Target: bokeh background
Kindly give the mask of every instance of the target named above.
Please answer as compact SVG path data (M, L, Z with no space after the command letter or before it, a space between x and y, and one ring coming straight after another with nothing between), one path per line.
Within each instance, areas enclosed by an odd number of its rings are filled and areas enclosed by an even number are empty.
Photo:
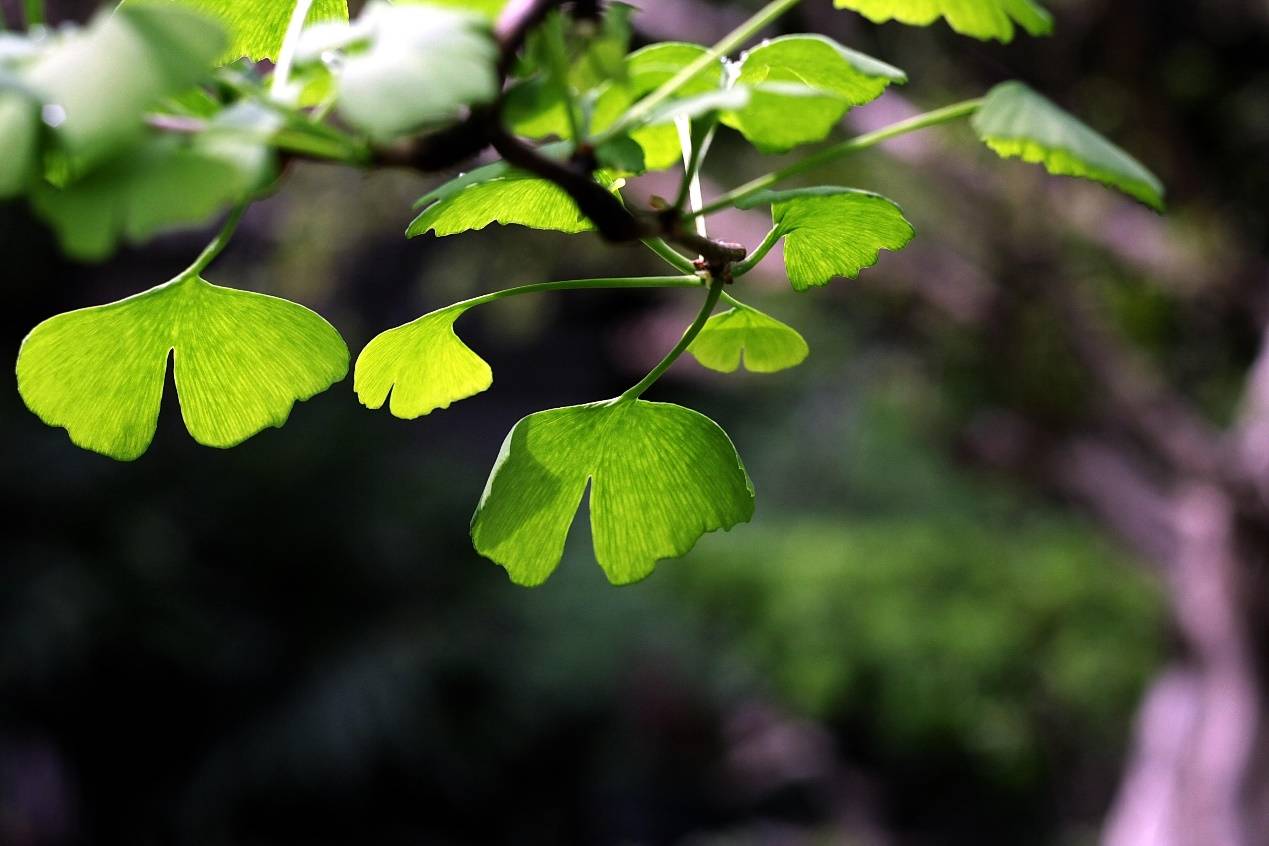
M665 351L697 305L686 292L569 293L496 303L463 319L461 333L495 368L493 390L413 423L361 409L346 382L296 408L289 423L228 452L200 448L185 434L170 384L153 448L131 465L81 451L25 410L10 378L0 408L0 844L854 844L1172 844L1124 809L1143 759L1134 722L1147 690L1196 658L1177 613L1179 583L1151 550L1121 464L1142 455L1072 348L1047 290L1080 289L1124 345L1211 426L1235 421L1258 346L1269 224L1269 6L1256 0L1053 0L1054 36L987 45L936 28L878 27L823 0L807 0L772 31L820 31L908 70L910 85L849 116L841 131L854 133L1021 77L1133 151L1169 184L1171 212L1162 218L1097 188L994 159L962 124L925 132L841 163L813 180L879 190L903 204L919 239L856 280L797 295L781 279L778 254L734 292L802 330L813 352L803 367L779 375L719 375L683 361L653 392L713 416L736 441L760 496L753 524L712 536L638 586L611 589L592 560L584 519L578 519L562 565L545 587L524 591L470 549L465 528L505 431L524 413L617 394ZM410 203L433 182L414 175L294 166L277 195L257 205L210 277L217 283L290 297L324 313L357 351L373 334L475 292L548 279L661 272L655 257L591 238L496 228L455 238L404 240ZM169 234L93 267L67 262L21 203L0 206L1 346L13 357L24 334L48 315L125 296L166 279L188 263L207 233ZM640 40L713 40L758 4L648 0L635 18ZM720 134L705 191L719 191L771 166L732 137ZM714 233L755 244L767 224L759 212L711 218ZM1104 451L1035 453L1030 446L1074 439ZM54 20L83 18L91 5L52 2ZM672 193L673 182L651 177L633 192Z

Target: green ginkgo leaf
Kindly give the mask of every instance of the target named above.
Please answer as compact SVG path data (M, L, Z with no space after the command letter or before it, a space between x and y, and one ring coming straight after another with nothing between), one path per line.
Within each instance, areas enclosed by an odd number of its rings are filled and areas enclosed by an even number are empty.
M826 137L848 109L875 100L890 84L906 82L906 75L898 69L818 35L792 35L769 40L745 53L741 60L735 83L755 88L747 106L724 117L724 122L737 129L761 151L771 153L784 152L798 145L818 141Z
M783 237L786 272L794 289L800 291L826 284L836 276L855 277L861 270L875 264L882 249L896 251L907 245L915 232L896 203L874 193L846 188L824 186L773 192L759 192L737 204L743 209L771 204L774 224Z
M1008 43L1014 36L1015 24L1034 36L1045 35L1051 32L1053 23L1051 15L1033 0L834 0L835 7L856 10L877 24L895 20L905 24L923 26L929 25L941 17L957 32L984 40L994 39Z
M407 0L412 3L421 3L461 9L470 13L477 14L489 19L495 19L507 4L508 0Z
M738 303L733 307L713 315L687 349L705 367L721 372L732 373L740 366L742 359L746 370L758 373L772 373L793 367L805 360L809 353L809 347L801 335L793 328L751 307Z
M323 391L347 373L348 351L337 331L317 314L297 304L261 294L215 286L198 277L185 276L122 301L60 314L41 323L24 339L17 362L18 390L29 408L48 425L64 427L75 445L121 460L134 460L147 449L155 430L170 353L183 420L196 442L213 447L231 447L269 426L282 426L294 404Z
M168 136L146 138L124 155L108 161L83 178L60 189L42 181L32 188L30 198L37 214L52 226L66 254L82 260L99 260L109 255L121 240L140 242L157 232L174 227L204 223L225 206L243 200L258 190L272 175L273 157L265 142L275 125L273 114L250 104L239 104L220 114L207 131L191 138Z
M22 80L43 99L45 121L51 125L65 159L64 168L72 177L85 172L135 141L143 131L143 114L164 98L179 94L206 76L226 41L219 26L199 15L176 7L139 3L112 12L102 11L86 30L65 34L21 72Z
M1164 208L1164 188L1159 179L1130 155L1023 83L1014 81L995 86L986 97L972 119L973 126L983 141L1001 157L1016 157L1028 162L1042 164L1050 173L1091 179L1117 189L1160 211Z
M590 230L592 225L565 191L550 181L519 171L511 170L481 181L473 182L452 193L434 200L407 227L407 237L414 237L432 231L438 236L446 236L483 228L492 223L513 224L538 229L559 231L572 234Z
M594 105L592 127L594 131L601 132L613 125L634 102L653 91L707 52L706 48L691 43L666 42L650 45L635 51L626 57L626 82L614 82L601 89ZM652 171L677 165L681 158L681 144L673 119L675 114L672 110L660 110L653 123L634 129L630 134L644 149L646 167ZM671 100L701 97L720 91L723 81L723 69L721 63L708 66L697 73L680 88Z
M230 35L230 43L219 56L224 63L244 56L255 61L278 58L291 17L295 14L296 0L165 0L171 3L192 9L218 22ZM348 21L347 0L313 0L306 18L307 24L329 21ZM137 7L143 4L154 5L157 0L124 0L125 8Z
M373 409L381 408L390 395L389 409L394 416L404 419L414 419L486 390L492 385L492 372L488 364L463 343L454 332L453 325L467 310L468 306L458 305L434 311L406 324L384 332L372 339L359 355L354 368L354 389L363 405Z
M754 504L753 487L730 439L714 422L696 412L672 404L617 400L539 412L519 420L504 442L472 522L471 533L476 550L505 568L513 582L529 586L543 583L559 563L567 534L589 481L591 525L595 556L611 583L624 585L647 577L659 560L685 555L703 534L751 520Z
M432 129L460 118L469 107L492 102L498 96L497 47L486 20L478 16L429 5L394 5L372 1L353 24L343 28L330 24L310 30L302 44L304 58L324 60L334 44L344 51L336 73L337 109L344 119L376 140L386 141L402 135Z

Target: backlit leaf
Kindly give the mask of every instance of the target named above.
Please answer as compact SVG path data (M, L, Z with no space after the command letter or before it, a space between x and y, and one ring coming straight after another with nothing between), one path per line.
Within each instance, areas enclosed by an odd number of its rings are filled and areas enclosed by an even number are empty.
M705 367L722 372L734 372L743 361L746 370L759 373L769 373L791 368L801 363L809 353L809 348L800 334L791 327L749 306L737 304L731 308L713 315L687 349Z
M453 331L454 322L466 312L467 307L459 305L438 310L376 336L359 355L354 368L354 389L363 405L373 409L381 408L390 395L389 409L394 416L405 419L414 419L486 390L492 383L492 373L488 364L463 343Z
M43 98L45 119L53 128L71 175L81 174L135 141L143 131L143 113L164 98L183 92L205 76L226 42L219 27L201 16L178 7L140 3L98 15L86 30L65 34L21 73L24 81Z
M507 4L508 0L397 0L400 2L417 3L425 5L432 5L459 9L491 19L495 19Z
M984 40L995 39L1004 42L1012 41L1016 24L1033 36L1048 34L1052 28L1052 17L1044 8L1032 0L834 0L835 7L856 10L875 23L883 23L892 19L906 24L924 26L929 25L941 17L957 32Z
M614 401L562 408L532 414L519 421L506 438L473 519L471 531L476 550L505 568L513 582L527 586L543 583L559 563L567 534L589 481L591 526L596 559L613 584L626 584L648 577L659 560L685 555L704 533L733 527L752 518L754 498L752 485L729 437L710 419L678 405L637 401Z
M707 52L706 48L691 43L665 42L641 48L626 57L626 83L612 83L601 89L594 106L593 129L600 133L616 122L633 103L651 92ZM675 113L672 107L661 111L652 124L636 128L629 134L644 148L646 168L654 170L675 166L681 161L681 147L677 130L673 123ZM723 82L722 62L707 67L693 76L670 101L709 95L720 90Z
M98 260L108 256L122 239L137 243L162 230L178 226L201 224L227 205L241 201L259 189L272 173L272 155L264 143L274 119L271 113L243 103L220 114L209 130L191 138L164 136L149 138L93 171L89 175L60 189L41 181L32 188L30 199L38 215L50 224L67 254L83 260ZM241 126L241 122L256 122L256 126Z
M66 428L74 444L122 460L133 460L145 451L153 437L170 353L183 419L194 440L207 446L231 447L269 426L282 426L294 404L326 389L347 372L348 351L338 333L319 315L295 303L260 294L214 286L197 277L182 277L122 301L61 314L42 322L24 339L17 362L18 389L28 407L47 424Z
M746 107L724 117L724 122L738 130L762 151L771 153L784 152L797 145L823 140L849 108L867 103L881 95L889 84L906 82L906 75L898 69L818 35L791 35L770 40L743 54L735 82L755 89Z
M351 35L337 73L337 109L345 120L380 141L437 127L460 118L468 107L493 101L498 96L497 47L486 21L477 16L428 5L392 5L373 1L348 29ZM332 25L311 29L304 43L305 56L323 55L332 39Z
M1002 157L1016 157L1028 162L1042 164L1050 173L1091 179L1117 189L1160 211L1164 205L1164 188L1158 178L1130 155L1026 85L1017 81L1004 83L992 89L972 119L973 125L982 140Z
M483 228L492 223L515 224L532 228L577 233L589 230L593 227L565 191L549 181L512 169L502 175L469 185L447 197L434 201L421 212L407 228L407 237L414 237L432 231L438 236L446 236Z
M852 189L827 186L774 192L759 192L737 205L745 209L771 203L773 222L784 237L784 255L787 275L794 289L801 291L824 285L836 276L855 277L863 269L875 263L882 249L900 250L912 239L914 231L898 206L880 195Z
M192 9L220 23L230 35L230 43L221 55L222 63L243 57L258 61L264 59L277 60L287 28L296 7L296 0L165 0ZM348 21L347 0L314 0L305 20L309 24L326 21ZM145 4L153 5L157 0L124 0L125 9Z

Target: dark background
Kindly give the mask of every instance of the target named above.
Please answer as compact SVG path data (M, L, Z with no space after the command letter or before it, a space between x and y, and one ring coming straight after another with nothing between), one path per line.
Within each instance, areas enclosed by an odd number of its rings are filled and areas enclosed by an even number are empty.
M687 293L566 293L499 303L464 318L459 331L495 370L493 390L412 423L360 408L347 381L295 409L289 422L227 452L198 447L185 433L170 384L152 449L130 465L81 451L25 410L15 388L0 393L0 501L7 519L0 550L0 844L532 844L1089 843L1097 840L1129 750L1132 717L1145 684L1177 650L1163 583L1107 531L1110 521L1027 472L985 459L1013 433L999 409L1046 433L1090 426L1089 384L1052 332L1053 316L1020 296L1022 317L998 326L983 292L1087 283L1120 331L1213 422L1232 419L1257 333L1241 292L1265 284L1269 147L1269 10L1260 2L1053 1L1055 36L1000 47L934 28L877 27L822 0L808 0L780 29L821 31L909 71L910 85L847 118L848 132L978 93L1001 78L1023 78L1135 153L1169 184L1171 212L1164 219L1092 187L993 159L963 124L932 131L848 161L815 179L882 191L902 204L919 231L915 244L853 281L794 295L771 262L734 291L801 329L813 352L803 367L782 374L721 376L684 362L650 394L706 412L732 435L759 492L754 523L714 536L635 587L607 587L579 518L560 569L544 587L525 591L471 550L465 528L505 431L524 413L616 395L664 352L696 306ZM303 165L248 215L238 238L208 274L213 282L291 297L325 314L356 352L377 332L474 292L549 279L661 272L653 256L581 237L498 228L448 239L402 239L411 201L431 183L416 176ZM108 301L164 281L188 263L207 233L173 233L91 267L67 262L21 203L0 207L3 347L13 355L32 326L56 312ZM647 2L635 20L642 37L712 41L745 14L745 3ZM738 183L770 166L731 137L720 137L706 192ZM714 233L756 244L765 221L736 213L713 219ZM58 20L84 11L52 4Z

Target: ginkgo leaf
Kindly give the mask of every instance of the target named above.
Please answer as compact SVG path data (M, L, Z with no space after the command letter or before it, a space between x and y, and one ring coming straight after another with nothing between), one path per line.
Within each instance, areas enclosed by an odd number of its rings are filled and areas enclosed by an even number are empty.
M294 403L323 391L347 373L348 351L337 331L317 314L297 304L261 294L215 286L198 277L182 277L125 300L57 315L38 325L23 342L17 362L18 390L29 408L49 425L64 427L75 445L122 460L134 460L144 452L154 436L169 354L173 357L174 377L184 422L197 443L217 447L231 447L269 426L282 426Z
M1164 208L1164 188L1159 179L1130 155L1023 83L1013 81L996 86L986 97L972 119L972 124L982 140L1001 157L1015 157L1031 163L1040 163L1052 174L1074 176L1097 181L1121 191L1160 211Z
M43 98L45 120L54 128L57 141L66 158L66 168L73 175L81 174L136 140L143 130L143 113L164 98L180 93L207 75L226 41L218 25L182 8L140 3L114 11L101 12L87 29L64 35L22 72L22 79Z
M590 230L592 225L565 191L550 181L513 169L499 176L470 184L447 197L435 200L412 221L407 230L407 237L414 237L432 231L438 236L446 236L483 228L492 223L513 224L539 229L559 231L572 234Z
M508 0L408 0L409 3L420 3L460 9L491 19L496 18L507 4Z
M498 95L497 48L486 20L478 16L429 5L393 5L373 1L347 30L348 37L336 76L338 111L345 120L380 141L436 127L459 118L469 106L492 102ZM309 31L303 46L305 56L321 56L334 41L332 30L339 28L329 24Z
M721 372L732 373L740 366L742 359L746 370L759 373L772 373L799 365L809 354L808 345L801 335L791 327L751 307L737 303L733 307L712 315L687 350L705 367Z
M942 17L957 32L984 40L994 39L1008 43L1014 36L1015 24L1034 36L1045 35L1052 31L1052 17L1044 8L1032 0L834 0L835 7L856 10L877 24L894 19L905 24L925 26Z
M200 224L228 204L241 201L260 188L272 173L272 155L264 143L275 119L272 114L246 102L223 112L206 132L192 138L165 136L146 139L125 154L102 165L85 177L61 189L42 182L34 186L29 197L38 215L53 227L66 254L82 260L98 260L110 255L120 240L139 241L170 227Z
M492 372L488 364L463 343L453 331L454 322L465 313L469 306L457 305L434 311L411 322L382 333L370 341L358 357L354 369L354 389L361 403L371 409L381 408L390 395L389 409L394 416L404 419L414 419L486 390L492 385Z
M784 255L787 275L794 289L801 291L824 285L837 276L853 277L876 262L882 249L896 251L903 248L914 235L914 230L895 203L877 194L854 189L826 186L773 192L758 192L737 205L744 209L770 204L774 223L784 238Z
M612 584L627 584L647 577L660 559L684 556L704 533L729 528L753 517L754 489L730 439L714 422L696 412L672 404L617 400L539 412L519 420L504 442L472 522L471 533L476 550L505 568L513 582L523 585L541 585L558 565L568 531L589 481L590 485L590 515L595 557Z
M771 153L784 152L798 145L818 141L826 137L848 109L875 100L891 83L906 83L906 75L898 69L818 35L790 35L769 40L745 53L741 60L735 83L755 88L747 106L723 118L724 122L737 129L761 151Z
M265 59L276 60L280 54L287 27L296 8L296 0L165 0L192 9L218 22L230 35L230 43L219 56L222 63L243 57L257 61ZM348 21L347 0L314 0L306 17L307 24L329 21ZM124 8L132 8L144 4L153 5L157 0L124 0Z
M707 52L706 48L690 43L662 42L636 50L626 57L626 79L624 83L614 82L601 89L594 105L591 128L600 133L614 124L629 107L642 97L653 91ZM652 171L677 165L681 157L681 146L677 130L673 123L674 111L661 110L652 123L633 130L630 134L644 149L646 167ZM720 90L723 82L722 62L706 67L685 83L670 101L709 95Z

